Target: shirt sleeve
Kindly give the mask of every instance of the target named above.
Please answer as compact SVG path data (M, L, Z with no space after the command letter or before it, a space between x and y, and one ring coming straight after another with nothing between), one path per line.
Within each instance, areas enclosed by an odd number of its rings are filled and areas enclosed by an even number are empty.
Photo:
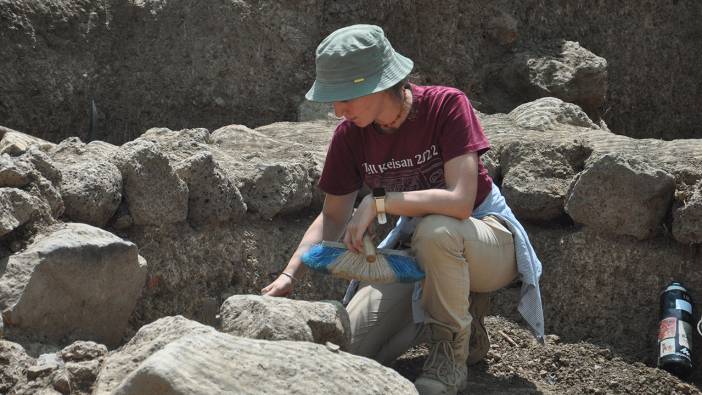
M442 132L439 138L443 161L446 162L455 157L471 152L477 152L480 156L490 148L490 144L466 95L461 92L457 92L446 96L442 111Z
M358 163L352 149L352 143L348 139L349 133L345 126L342 122L336 129L329 146L319 183L320 189L329 194L336 195L344 195L360 189L362 185L362 177L359 170L355 164Z

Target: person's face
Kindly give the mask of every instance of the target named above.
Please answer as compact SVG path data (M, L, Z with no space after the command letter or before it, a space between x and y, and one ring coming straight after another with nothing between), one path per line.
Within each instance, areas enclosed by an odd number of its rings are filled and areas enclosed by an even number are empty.
M376 120L381 111L383 102L383 92L379 92L349 100L332 102L336 117L343 117L352 122L359 127L364 127Z

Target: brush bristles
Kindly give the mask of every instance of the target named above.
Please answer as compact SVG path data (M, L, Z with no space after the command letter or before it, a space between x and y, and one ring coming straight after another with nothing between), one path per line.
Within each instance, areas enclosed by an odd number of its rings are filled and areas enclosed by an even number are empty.
M376 255L376 262L367 262L365 254L356 254L344 248L328 246L317 244L301 257L306 265L314 270L347 279L354 279L374 283L414 282L423 279L425 275L411 256L390 254L386 255L380 254Z
M377 256L375 262L367 262L365 255L355 253L347 251L334 261L327 269L336 276L348 279L358 279L364 281L370 281L378 283L388 283L396 281L396 277L385 257L381 256Z

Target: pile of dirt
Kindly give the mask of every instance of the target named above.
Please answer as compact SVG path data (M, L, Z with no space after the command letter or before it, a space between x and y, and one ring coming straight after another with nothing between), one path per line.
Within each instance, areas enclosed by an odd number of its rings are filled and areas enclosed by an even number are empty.
M491 340L491 348L484 361L468 368L468 388L461 394L478 393L482 394L527 393L566 394L606 394L617 393L640 394L702 394L700 389L660 369L647 366L640 362L629 361L626 356L614 353L609 349L585 342L565 343L556 335L547 335L545 345L539 344L526 328L499 316L486 317L486 324ZM392 367L408 379L414 381L421 372L428 350L424 344L411 349L396 361Z

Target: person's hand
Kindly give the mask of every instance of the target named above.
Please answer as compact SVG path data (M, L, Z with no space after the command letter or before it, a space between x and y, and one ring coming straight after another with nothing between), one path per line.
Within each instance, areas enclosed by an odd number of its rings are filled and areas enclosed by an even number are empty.
M358 207L353 214L352 217L347 226L343 241L348 249L356 253L363 253L363 244L362 239L367 230L372 234L372 229L371 225L376 217L376 213L375 204L372 197L369 193L362 200Z
M292 291L293 287L293 281L291 278L281 274L270 284L261 290L261 294L267 296L285 296L289 295Z

